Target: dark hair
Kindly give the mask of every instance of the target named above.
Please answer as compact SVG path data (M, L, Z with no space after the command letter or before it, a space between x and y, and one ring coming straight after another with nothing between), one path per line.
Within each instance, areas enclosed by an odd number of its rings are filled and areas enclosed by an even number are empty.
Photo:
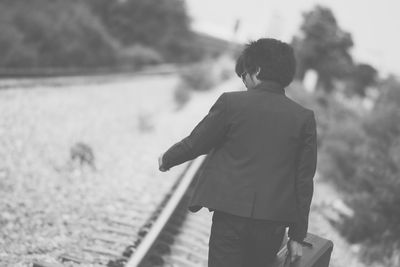
M254 74L260 67L260 73L256 76L260 80L266 81L264 80L274 81L280 84L284 87L288 86L292 82L295 72L296 66L296 62L293 49L289 44L272 38L263 38L256 41L253 41L247 44L236 62L235 72L239 76L245 71L250 74Z

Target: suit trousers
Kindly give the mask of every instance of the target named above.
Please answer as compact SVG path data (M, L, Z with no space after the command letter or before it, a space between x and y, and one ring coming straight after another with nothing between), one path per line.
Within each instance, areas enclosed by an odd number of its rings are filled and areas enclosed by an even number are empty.
M208 267L266 267L271 265L274 261L283 241L285 230L285 226L277 222L243 217L238 216L219 211L214 211L212 222L211 232L209 244Z

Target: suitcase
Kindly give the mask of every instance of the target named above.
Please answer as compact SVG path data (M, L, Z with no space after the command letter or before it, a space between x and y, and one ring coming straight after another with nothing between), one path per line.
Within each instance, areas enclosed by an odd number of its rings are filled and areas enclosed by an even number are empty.
M305 243L310 245L303 245L303 253L301 258L291 264L288 256L288 252L286 244L280 250L277 255L277 259L271 267L328 267L329 265L331 255L333 248L333 242L310 233L308 233L306 238L304 239Z

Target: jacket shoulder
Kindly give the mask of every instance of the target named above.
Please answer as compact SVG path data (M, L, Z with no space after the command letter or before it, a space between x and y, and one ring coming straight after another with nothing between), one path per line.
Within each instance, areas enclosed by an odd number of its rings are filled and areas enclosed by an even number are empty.
M228 91L230 92L225 92L223 93L226 97L230 101L234 102L241 101L248 97L249 95L248 91Z
M286 102L286 105L290 106L290 108L298 113L303 115L308 116L312 115L314 112L313 110L305 107L287 96L284 98L284 102ZM250 95L248 91L232 91L228 92L224 92L224 94L229 101L235 103L243 101L243 99L247 98Z
M222 93L224 94L228 97L231 98L242 97L246 95L247 93L247 91L230 91Z
M245 91L226 91L228 92L223 92L220 96L220 98L224 99L224 102L229 106L233 105L234 106L239 102L245 98Z
M306 116L310 116L314 114L314 112L313 110L306 107L305 107L294 100L286 96L286 98L288 102L298 113L303 114Z

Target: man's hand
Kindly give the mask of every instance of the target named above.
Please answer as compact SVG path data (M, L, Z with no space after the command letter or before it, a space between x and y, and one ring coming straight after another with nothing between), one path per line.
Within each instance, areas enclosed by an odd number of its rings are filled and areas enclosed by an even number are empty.
M292 263L294 262L301 257L302 257L302 246L300 243L293 240L289 240L287 244L288 252L289 252L290 262Z
M158 159L159 169L161 172L165 172L169 170L168 169L164 169L166 168L163 166L163 160L162 162L163 156L165 154L161 154Z

